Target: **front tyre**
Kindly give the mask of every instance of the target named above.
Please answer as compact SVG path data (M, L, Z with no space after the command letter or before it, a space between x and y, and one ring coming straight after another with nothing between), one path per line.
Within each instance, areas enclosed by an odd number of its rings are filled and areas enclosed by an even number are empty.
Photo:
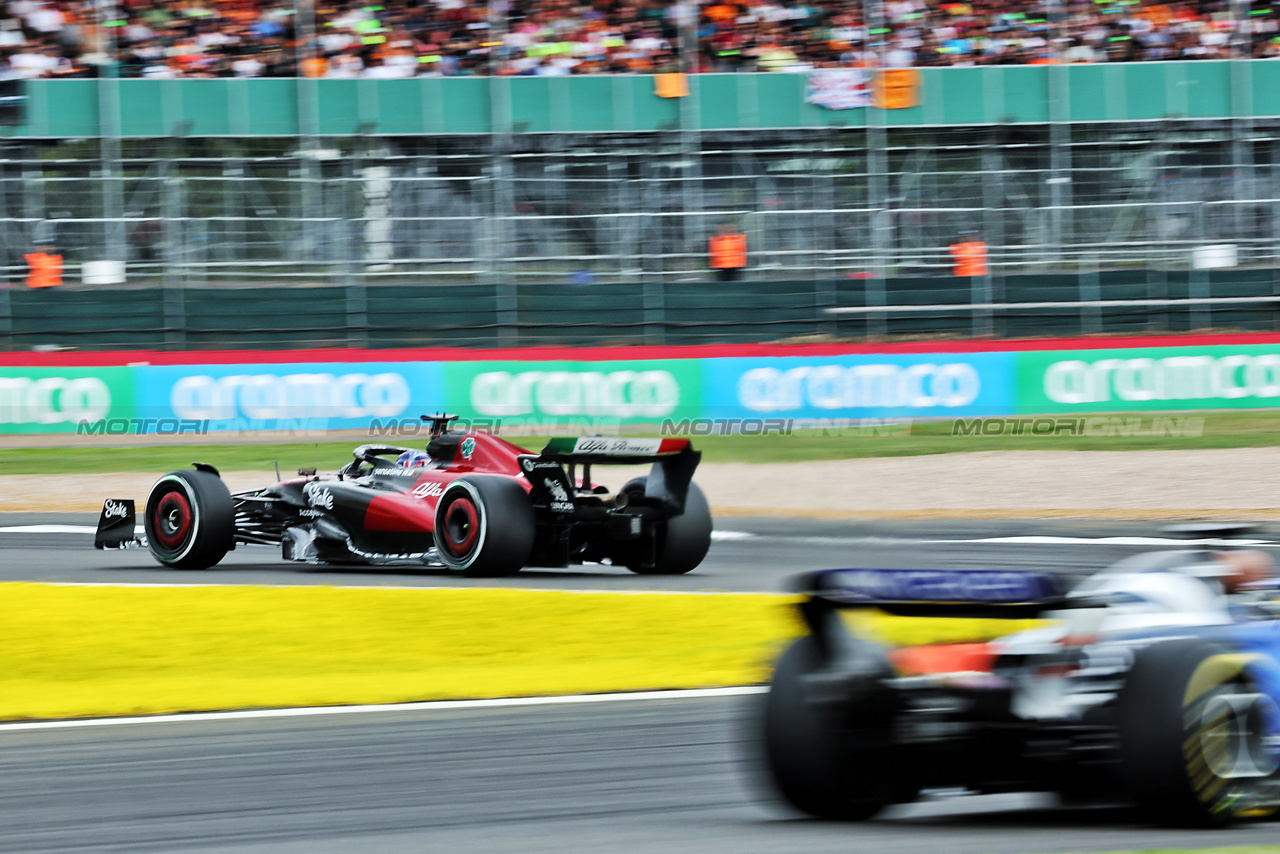
M169 473L160 478L152 488L147 500L144 523L149 549L155 559L165 565L186 569L204 569L216 565L234 545L234 506L229 490L218 476L209 472L184 470Z
M530 498L517 482L505 478L486 476L472 476L451 482L441 496L436 509L433 535L438 558L447 566L469 577L494 577L512 575L526 565L532 552L535 533L535 518Z
M627 568L638 574L665 575L685 574L697 567L705 557L710 547L713 524L709 505L703 493L696 484L690 482L683 513L655 523L653 564L632 559ZM623 486L623 491L637 498L643 498L647 477L638 477Z
M1274 702L1259 690L1250 669L1261 664L1258 656L1239 653L1194 638L1160 642L1140 650L1117 702L1122 780L1145 818L1162 825L1212 827L1258 812L1260 784L1276 770L1276 761L1266 741L1277 715Z

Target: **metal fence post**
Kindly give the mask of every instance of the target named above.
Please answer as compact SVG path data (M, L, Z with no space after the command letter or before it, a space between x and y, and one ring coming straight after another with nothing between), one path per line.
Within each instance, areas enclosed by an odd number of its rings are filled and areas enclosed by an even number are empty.
M1049 134L1050 173L1048 179L1050 203L1050 226L1045 243L1050 247L1062 247L1069 251L1074 237L1074 226L1071 208L1073 193L1070 111L1069 66L1054 64L1047 67L1050 117ZM1061 262L1059 252L1051 248L1048 255L1051 260ZM1071 262L1069 254L1065 260Z
M11 291L11 287L0 287L0 339L3 343L5 349L16 349L16 344L13 333Z
M837 333L838 323L834 316L826 310L837 306L837 295L834 281L829 277L815 278L814 285L815 315L814 332L834 337Z
M125 262L127 258L124 230L122 180L120 165L121 153L121 119L117 57L114 27L103 27L109 14L113 19L116 14L113 0L108 0L99 7L99 25L110 37L108 49L109 61L100 68L97 88L100 135L100 169L103 191L104 245L103 259Z
M509 81L493 74L490 78L489 90L491 101L491 146L492 202L487 256L489 261L488 279L494 288L497 316L499 345L509 347L517 346L520 339L517 286L510 278L506 256L512 250L511 219L515 205L512 153L512 118Z
M1230 60L1231 104L1232 117L1230 121L1232 158L1238 175L1234 182L1232 228L1233 234L1238 238L1246 236L1245 202L1251 198L1257 198L1257 194L1253 193L1254 161L1251 138L1253 130L1252 83L1249 59L1237 57ZM1241 3L1231 3L1237 10L1241 7ZM1242 262L1247 264L1250 259L1242 258ZM1246 1L1244 8L1249 8Z
M1209 270L1193 269L1189 272L1188 285L1188 297L1195 299L1206 299L1212 296ZM1211 328L1211 306L1204 304L1191 304L1189 312L1189 324L1192 331Z
M644 321L644 342L650 345L662 345L666 343L666 333L667 321L665 307L665 286L661 277L648 276L642 284L642 301Z
M1004 178L1004 161L999 149L1001 129L997 126L990 128L987 143L982 152L983 171L982 192L983 204L981 240L988 248L986 272L973 278L974 302L991 304L995 302L994 281L996 264L1003 262L1002 253L1005 242L1003 215L1006 197ZM989 336L995 333L994 310L988 309L975 314L973 329L975 336Z
M186 329L183 267L180 261L181 247L186 244L181 229L184 222L182 196L182 178L175 164L181 148L181 138L188 128L182 126L173 129L175 133L164 142L166 157L160 168L161 196L161 220L164 224L161 249L164 319L166 330L164 337L166 348L181 349L186 345Z
M872 236L873 258L869 266L871 275L865 281L865 306L884 306L886 302L886 285L892 241L889 209L885 119L884 111L873 105L868 108L866 134L870 220ZM877 337L886 336L888 327L887 316L882 312L872 312L867 314L867 335Z
M165 349L183 349L186 345L186 332L185 293L184 289L173 287L164 282L161 287L161 295L162 309L165 327L164 336Z
M1078 296L1081 302L1101 300L1100 278L1099 273L1095 270L1077 273ZM1079 321L1081 325L1081 329L1085 334L1103 332L1102 326L1101 308L1096 306L1082 306Z

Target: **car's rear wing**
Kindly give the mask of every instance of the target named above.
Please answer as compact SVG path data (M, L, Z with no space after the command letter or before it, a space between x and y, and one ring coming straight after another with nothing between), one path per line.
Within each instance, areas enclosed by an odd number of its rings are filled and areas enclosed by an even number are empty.
M673 513L682 513L693 474L701 458L701 453L693 449L689 439L659 439L606 437L566 437L551 439L535 460L573 468L579 464L583 465L583 481L590 483L590 466L595 464L618 465L653 464L645 488L645 499L665 505ZM521 466L528 477L532 472L531 466Z
M798 590L835 608L875 608L897 614L919 616L973 616L1007 618L1034 616L1063 605L1063 593L1058 577L1043 572L969 569L832 569L808 573L797 579Z
M799 608L806 625L825 649L830 649L831 634L841 629L834 613L839 609L868 608L904 616L998 618L1018 619L1039 617L1048 611L1063 607L1065 603L1063 585L1058 576L1043 572L971 569L849 569L816 570L795 579L795 589L803 595Z

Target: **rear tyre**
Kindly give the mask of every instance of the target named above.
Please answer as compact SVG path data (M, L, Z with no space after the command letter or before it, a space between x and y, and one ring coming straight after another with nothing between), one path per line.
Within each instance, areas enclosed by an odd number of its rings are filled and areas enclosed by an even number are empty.
M628 568L637 574L670 575L688 573L700 564L709 550L713 525L709 504L697 484L690 483L683 513L655 524L654 533L654 561L652 566L634 559L628 562ZM638 477L625 484L622 491L637 499L643 498L647 477Z
M823 658L812 635L797 640L779 660L764 705L764 759L768 777L782 799L800 811L821 819L851 821L867 820L889 804L912 798L914 791L899 778L908 764L903 757L891 757L889 749L892 715L882 691L871 676L861 677L871 680L855 706L832 702L815 702L807 688L805 679L819 670Z
M534 512L528 496L516 481L498 477L476 476L453 481L446 488L437 505L434 527L434 542L439 559L447 566L469 577L496 577L514 574L526 565L531 554L535 535Z
M160 478L152 488L147 500L144 522L150 553L162 564L185 569L204 569L216 565L234 545L234 505L228 489L218 476L209 472L184 470L169 473Z
M1145 818L1164 826L1216 827L1258 811L1258 785L1276 769L1265 740L1275 720L1275 704L1259 690L1249 669L1257 658L1193 638L1161 642L1138 651L1125 685L1117 699L1122 781Z

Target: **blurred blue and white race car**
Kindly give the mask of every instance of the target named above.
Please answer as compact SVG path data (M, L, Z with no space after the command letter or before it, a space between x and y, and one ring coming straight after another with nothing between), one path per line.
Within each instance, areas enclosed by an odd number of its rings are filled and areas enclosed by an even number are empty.
M1068 800L1129 801L1150 820L1165 825L1218 826L1243 817L1266 818L1280 812L1280 595L1266 552L1229 546L1223 549L1152 552L1127 558L1064 593L1061 577L1051 573L962 570L843 569L814 572L799 579L804 598L799 607L809 631L780 657L766 698L761 733L764 774L787 803L815 817L850 820L867 819L889 804L912 800L923 788L960 787L974 792L1055 791ZM892 650L850 631L840 609L873 608L904 615L1045 618L1040 626L986 643Z

